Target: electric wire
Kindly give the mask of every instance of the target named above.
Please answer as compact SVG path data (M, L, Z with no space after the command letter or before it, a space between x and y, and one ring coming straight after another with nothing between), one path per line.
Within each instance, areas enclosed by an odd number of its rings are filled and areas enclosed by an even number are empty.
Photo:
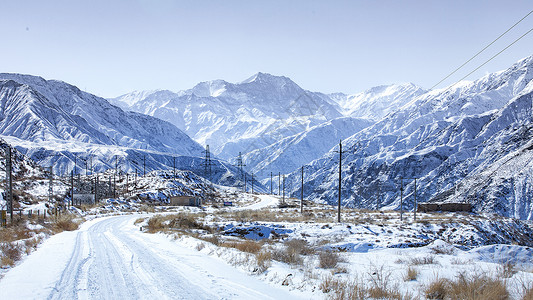
M525 33L517 39L503 49L493 56L486 61L475 69L469 73L459 80L460 81L464 80L466 78L478 70L486 64L492 60L510 47L528 34L532 31L533 31L533 28L530 29L530 30Z
M432 90L441 83L447 79L458 71L484 51L497 41L515 27L531 14L533 13L533 10L532 10L522 18L504 32L494 40L473 56L449 74L444 78L430 88L430 90ZM512 43L514 44L516 41ZM519 39L522 38L521 36ZM461 79L462 80L465 78Z

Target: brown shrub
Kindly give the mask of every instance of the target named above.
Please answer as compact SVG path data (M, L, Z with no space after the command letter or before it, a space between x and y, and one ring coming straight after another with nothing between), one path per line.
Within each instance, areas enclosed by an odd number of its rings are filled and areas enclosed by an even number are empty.
M466 300L485 299L508 300L510 296L504 281L496 278L492 278L485 275L479 275L475 274L471 276L467 276L464 274L459 274L455 280L437 279L429 284L425 291L425 294L428 299L461 299Z
M300 265L304 262L300 254L293 249L291 248L285 247L284 249L280 250L276 250L272 251L272 258L275 260L293 265Z
M319 285L320 290L324 293L328 293L333 292L337 293L342 290L346 289L346 282L343 281L332 276L324 276L322 280Z
M416 257L411 259L410 262L411 265L423 265L432 264L436 264L438 263L433 255L429 255L431 256L420 257Z
M426 288L424 292L427 299L436 299L440 300L445 298L448 293L449 289L449 284L448 280L439 278L437 278L437 279L430 283Z
M237 243L235 248L239 250L239 251L246 252L254 254L258 253L261 249L262 248L262 244L263 243L252 240L246 240L246 241L239 243Z
M293 239L286 241L285 244L289 250L290 251L303 255L307 255L314 254L315 251L309 246L308 242L302 239Z
M406 274L404 278L405 281L413 281L417 279L419 272L416 268L410 267L408 267Z
M2 265L5 266L10 266L14 265L15 262L21 259L22 255L22 250L20 246L18 244L14 243L1 243L0 246L1 257Z
M319 255L319 266L320 268L329 269L335 268L337 265L341 260L341 259L338 253L328 251L326 252L320 252Z
M533 286L528 286L530 287L525 287L524 294L522 300L533 300Z
M260 274L265 272L271 265L272 256L271 252L267 251L261 251L256 253L255 254L256 262L257 266L255 271Z
M54 223L54 228L57 233L64 231L73 231L77 229L78 229L79 224L78 223L74 221L74 216L71 214L64 214L60 216L59 216L55 222Z

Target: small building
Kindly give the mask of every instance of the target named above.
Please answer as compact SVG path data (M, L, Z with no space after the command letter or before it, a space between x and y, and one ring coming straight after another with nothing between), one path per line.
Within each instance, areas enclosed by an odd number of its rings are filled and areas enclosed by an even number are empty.
M169 205L172 206L200 206L201 204L201 200L199 197L193 196L171 196L169 200Z
M472 212L472 205L468 203L419 203L418 206L418 211L421 212L433 212L437 211L448 212Z

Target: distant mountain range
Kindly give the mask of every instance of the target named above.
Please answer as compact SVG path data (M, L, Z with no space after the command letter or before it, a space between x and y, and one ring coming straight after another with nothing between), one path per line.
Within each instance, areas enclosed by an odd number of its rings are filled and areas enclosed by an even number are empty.
M347 206L366 208L384 207L399 210L401 199L402 178L408 178L403 181L404 209L413 209L416 177L416 199L421 202L438 201L467 202L473 204L476 211L494 212L507 216L523 219L533 219L533 113L532 109L533 77L533 56L522 60L506 70L490 74L473 82L464 82L444 89L427 92L413 97L406 103L377 122L359 131L343 142L344 153L342 168L342 204ZM339 147L335 146L321 158L314 161L304 167L304 194L308 199L333 204L337 202L337 196L339 155L335 152ZM289 175L286 182L294 196L300 195L300 170Z
M172 123L202 144L209 144L215 155L235 163L240 151L243 155L243 161L249 171L255 173L261 178L265 178L272 172L288 173L298 167L322 156L340 139L346 138L380 119L388 113L400 107L415 96L424 93L422 89L412 84L405 84L376 87L360 94L348 95L339 93L330 95L304 90L287 77L258 73L245 81L235 84L220 80L203 82L188 90L175 93L168 91L152 91L134 92L108 101L124 109L142 113L157 117Z
M231 83L221 80L200 83L190 90L174 92L164 90L135 92L107 100L91 95L61 81L54 81L26 75L0 74L0 127L3 138L37 161L58 166L57 173L73 169L75 156L85 161L94 156L97 171L113 167L116 160L127 170L139 169L141 160L146 159L150 169L169 168L175 162L178 169L191 170L201 175L204 163L204 145L208 145L216 156L229 162L215 160L213 181L233 186L243 179L235 166L237 154L242 153L245 169L268 186L271 174L286 174L286 191L294 196L300 196L302 165L304 173L304 195L310 200L336 205L338 180L338 144L341 139L344 149L342 168L342 204L350 207L400 209L402 184L404 209L413 209L415 190L418 202L439 201L472 203L477 212L491 212L522 219L533 219L533 124L532 99L533 57L527 57L506 70L490 74L472 82L462 82L444 89L427 91L411 83L375 87L355 95L318 93L305 90L286 77L259 73L240 83Z
M100 171L118 166L122 171L150 171L156 169L174 167L201 172L204 153L204 148L172 124L153 117L133 112L127 112L111 104L106 100L81 91L77 88L62 81L48 80L35 76L15 74L0 74L0 132L4 140L43 166L53 165L55 173L66 174L75 168L75 173L81 173L89 167L95 171ZM233 166L216 161L212 175L214 181L221 180L225 183L232 183L236 180L230 170L237 171Z

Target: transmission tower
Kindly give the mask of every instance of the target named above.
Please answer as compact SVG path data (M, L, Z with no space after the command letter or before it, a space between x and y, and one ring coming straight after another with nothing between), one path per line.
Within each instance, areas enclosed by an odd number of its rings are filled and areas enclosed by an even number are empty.
M247 165L243 164L242 157L242 155L240 151L237 159L237 163L236 166L239 170L241 178L242 181L244 176L243 167ZM243 186L244 188L244 184L243 182Z
M204 161L202 164L204 167L204 173L206 178L211 178L211 174L212 170L211 166L215 165L214 164L211 159L210 154L209 145L206 145L205 156ZM242 163L242 160L241 161Z

